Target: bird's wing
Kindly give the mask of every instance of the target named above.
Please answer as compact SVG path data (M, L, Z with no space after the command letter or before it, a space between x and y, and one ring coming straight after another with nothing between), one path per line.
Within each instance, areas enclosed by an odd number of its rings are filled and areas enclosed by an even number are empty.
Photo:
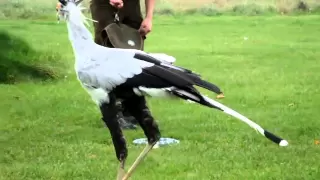
M184 88L188 86L197 85L212 90L217 93L220 93L220 89L216 86L208 82L203 80L196 74L195 74L190 70L167 63L164 62L142 51L113 48L106 48L102 46L97 46L93 48L90 54L91 60L90 65L78 68L78 78L84 85L109 90L121 85L128 87L134 87L143 86L153 88L157 88L170 87L174 86L180 88Z
M78 78L82 84L88 87L98 88L102 88L107 90L111 90L117 86L122 84L129 78L131 78L138 74L142 73L142 68L153 66L155 64L144 61L139 60L134 58L134 52L118 49L112 48L108 49L97 46L97 48L93 48L90 54L91 61L86 65L77 68Z

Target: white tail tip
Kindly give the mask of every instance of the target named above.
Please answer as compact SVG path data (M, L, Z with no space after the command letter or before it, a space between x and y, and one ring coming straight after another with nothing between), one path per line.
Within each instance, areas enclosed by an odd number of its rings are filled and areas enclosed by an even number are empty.
M278 144L281 146L288 146L289 143L285 140L280 140L282 141Z

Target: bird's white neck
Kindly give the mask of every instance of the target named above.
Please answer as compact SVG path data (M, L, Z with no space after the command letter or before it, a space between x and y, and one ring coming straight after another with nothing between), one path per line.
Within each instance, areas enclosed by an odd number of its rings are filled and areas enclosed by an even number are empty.
M84 24L81 18L80 17L78 18L74 18L71 20L67 21L67 25L69 37L69 39L73 48L74 52L76 56L80 56L82 54L86 53L91 48L94 43L93 37L91 33Z

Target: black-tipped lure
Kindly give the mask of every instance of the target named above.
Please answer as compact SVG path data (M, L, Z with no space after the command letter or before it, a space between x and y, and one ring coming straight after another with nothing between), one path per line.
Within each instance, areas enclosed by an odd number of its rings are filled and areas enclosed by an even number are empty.
M289 143L285 140L279 137L264 129L259 125L252 121L246 117L226 106L205 96L203 96L204 99L211 104L219 108L225 113L230 115L244 122L257 131L262 135L280 146L287 146L288 144Z

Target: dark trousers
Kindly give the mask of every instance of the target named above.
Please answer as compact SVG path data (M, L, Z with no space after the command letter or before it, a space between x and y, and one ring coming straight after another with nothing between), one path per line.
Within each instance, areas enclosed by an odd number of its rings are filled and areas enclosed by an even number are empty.
M109 39L103 39L102 32L106 26L110 25L109 24L114 22L115 13L119 10L109 4L109 0L91 0L90 7L91 14L93 19L99 22L94 24L95 43L102 45L105 45L109 47L111 46L111 44L106 42ZM118 13L120 22L138 30L143 20L143 19L140 6L140 1L138 0L123 0L124 4L123 8L120 9Z
M110 24L115 22L115 15L118 11L119 20L120 22L138 30L143 20L140 5L140 0L123 0L124 5L119 11L114 7L109 4L109 0L91 0L90 4L90 8L92 19L93 19L99 22L94 24L94 40L97 44L105 46L112 48L113 47L108 38L103 35L104 28ZM125 122L120 120L120 124L124 127L126 123L130 123L131 122L135 124L138 122L134 119L128 111L126 107L121 107L121 103L118 102L117 105L119 109L123 112Z

